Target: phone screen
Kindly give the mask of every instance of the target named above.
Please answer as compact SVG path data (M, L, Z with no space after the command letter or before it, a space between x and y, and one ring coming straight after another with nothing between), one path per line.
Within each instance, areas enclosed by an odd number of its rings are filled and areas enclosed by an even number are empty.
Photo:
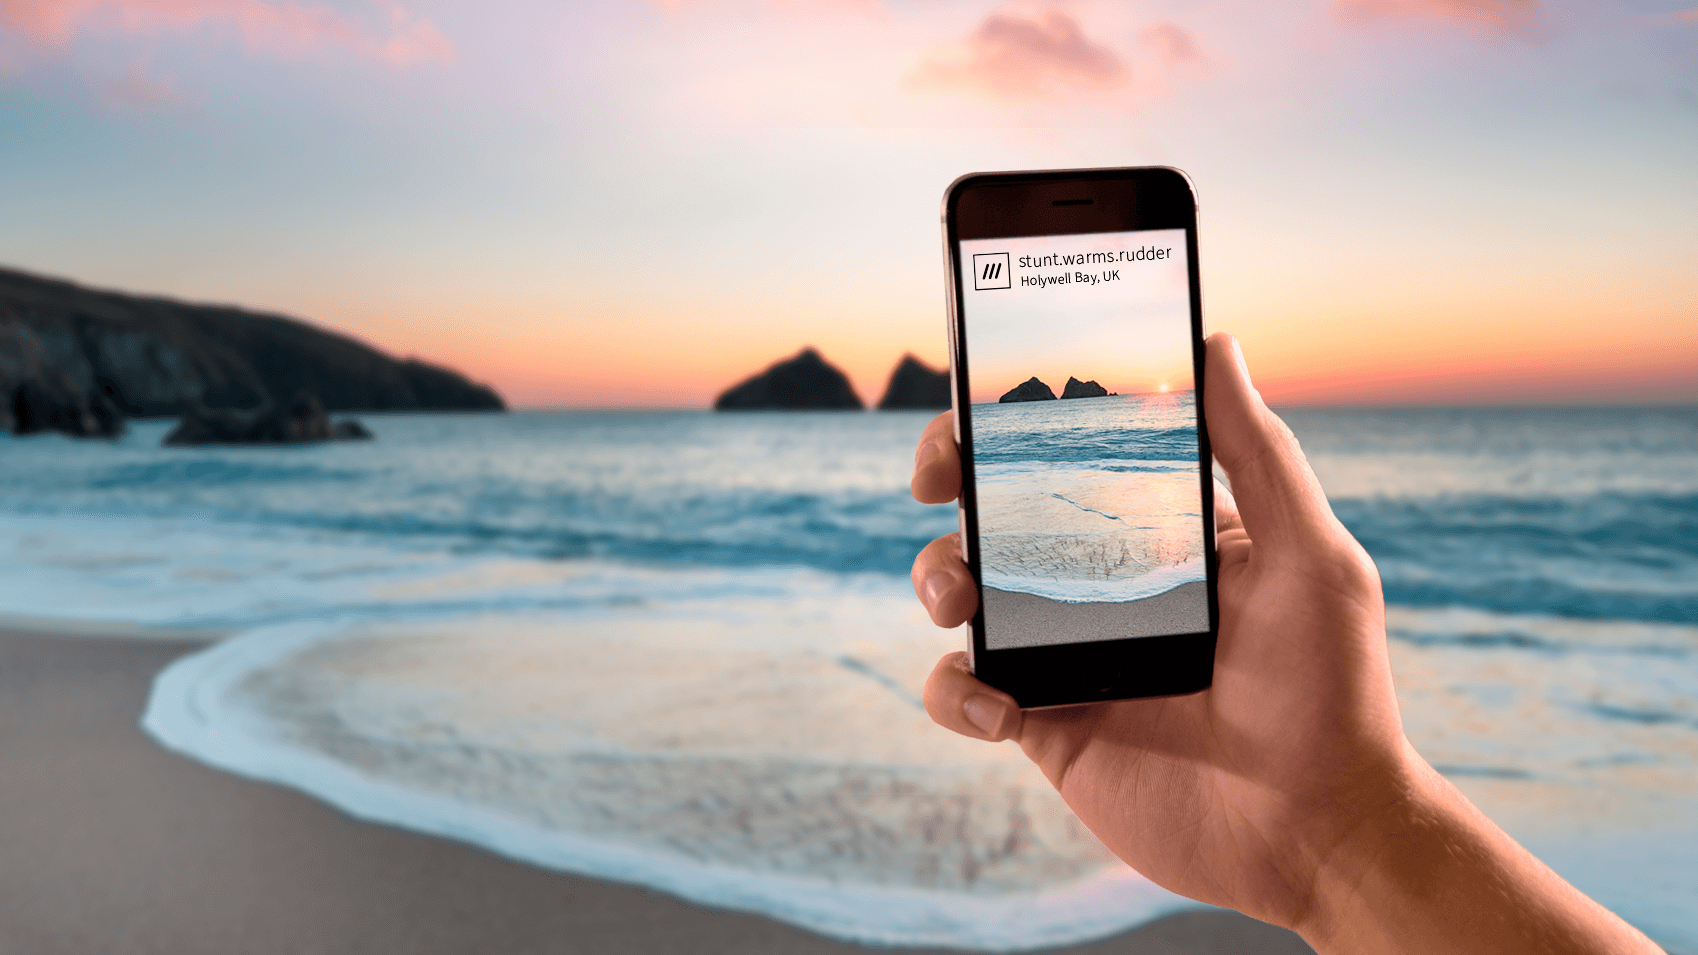
M967 240L958 242L969 409L964 421L974 487L985 648L998 650L1210 631L1192 324L1186 229L1173 229Z

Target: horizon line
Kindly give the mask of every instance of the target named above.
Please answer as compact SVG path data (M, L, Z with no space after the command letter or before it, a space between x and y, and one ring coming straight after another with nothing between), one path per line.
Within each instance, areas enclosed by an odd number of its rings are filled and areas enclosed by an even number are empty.
M1698 399L1682 401L1605 400L1586 402L1555 402L1535 400L1497 400L1474 402L1269 402L1269 408L1298 410L1321 409L1351 410L1422 409L1633 409L1698 409ZM642 405L632 404L550 404L512 403L508 411L715 411L711 404ZM890 411L907 412L924 411L933 409L880 409L872 404L859 410L865 412ZM829 409L770 409L777 412L824 411ZM410 412L350 411L341 413L389 413L400 414L436 412ZM828 410L834 414L855 413L852 409ZM728 414L747 414L752 412L739 411ZM1137 394L1164 394L1160 392L1145 392Z

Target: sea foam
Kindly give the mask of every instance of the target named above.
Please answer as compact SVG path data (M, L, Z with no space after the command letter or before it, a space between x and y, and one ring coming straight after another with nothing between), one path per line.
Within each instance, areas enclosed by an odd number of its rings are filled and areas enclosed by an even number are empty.
M304 790L363 818L469 842L539 866L651 886L701 903L762 913L834 937L874 944L1020 951L1106 936L1194 903L1161 890L1114 859L1075 818L1017 747L968 741L934 726L917 703L921 685L937 655L960 647L960 634L933 629L909 597L882 580L846 584L826 577L786 587L787 571L764 581L782 597L677 601L656 607L537 614L306 622L256 629L174 663L158 678L142 725L161 743L215 766Z
M1206 580L1206 569L1203 559L1198 557L1173 566L1163 567L1135 577L1114 577L1045 579L1022 574L1010 574L987 566L983 571L983 584L1003 591L1026 593L1068 603L1097 602L1125 602L1156 596L1188 583Z

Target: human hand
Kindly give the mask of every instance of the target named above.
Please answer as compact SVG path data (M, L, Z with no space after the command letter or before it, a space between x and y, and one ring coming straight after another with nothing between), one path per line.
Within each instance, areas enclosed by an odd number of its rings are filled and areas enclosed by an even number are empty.
M1407 756L1387 655L1380 581L1371 559L1333 515L1293 436L1254 391L1235 340L1219 334L1207 342L1205 414L1215 455L1231 479L1233 494L1217 487L1220 623L1213 687L1193 695L1021 712L1011 697L974 679L961 652L943 658L927 683L924 703L935 721L959 733L987 740L1016 739L1082 820L1109 848L1143 874L1175 892L1283 925L1299 925L1318 869L1333 848L1394 796ZM913 565L915 590L939 626L959 626L976 612L978 595L954 534L929 544ZM912 485L916 498L929 504L957 497L962 476L948 411L933 421L921 440Z
M1197 694L1022 712L1008 695L973 678L962 652L944 656L926 684L925 705L933 720L961 734L987 740L1016 739L1085 824L1118 856L1153 881L1175 892L1297 930L1322 952L1545 953L1660 953L1655 943L1557 876L1495 825L1417 754L1403 733L1388 659L1380 578L1370 558L1335 517L1291 432L1264 404L1251 383L1236 340L1217 334L1207 344L1204 414L1216 459L1229 475L1233 491L1217 488L1220 624L1213 685ZM976 613L978 594L953 533L928 544L913 564L914 587L937 625L957 627ZM917 450L912 490L921 502L945 503L958 497L962 473L948 412L930 423Z

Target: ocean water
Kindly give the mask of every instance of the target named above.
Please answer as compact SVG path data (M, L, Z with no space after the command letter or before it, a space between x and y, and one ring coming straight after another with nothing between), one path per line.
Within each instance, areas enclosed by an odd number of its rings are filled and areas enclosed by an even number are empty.
M1146 598L1207 577L1202 550L1194 391L972 406L975 479L979 493L980 552L986 586L1068 602L1120 602Z
M912 446L927 417L913 414L716 415L694 412L527 412L501 416L367 416L376 442L296 448L160 448L166 423L142 423L117 444L0 437L0 613L203 629L231 636L174 664L158 679L143 725L165 745L229 770L298 787L362 817L471 842L543 866L646 884L709 904L760 912L831 935L869 942L1015 951L1103 936L1187 905L1119 865L1082 829L1014 747L961 740L929 724L917 699L931 663L965 636L929 626L905 579L913 553L956 524L952 507L921 507L906 496ZM1542 859L1678 952L1698 948L1698 416L1690 409L1293 411L1288 414L1339 514L1375 556L1387 584L1393 662L1406 725L1417 747ZM1126 481L1171 477L1170 460L1121 457Z

